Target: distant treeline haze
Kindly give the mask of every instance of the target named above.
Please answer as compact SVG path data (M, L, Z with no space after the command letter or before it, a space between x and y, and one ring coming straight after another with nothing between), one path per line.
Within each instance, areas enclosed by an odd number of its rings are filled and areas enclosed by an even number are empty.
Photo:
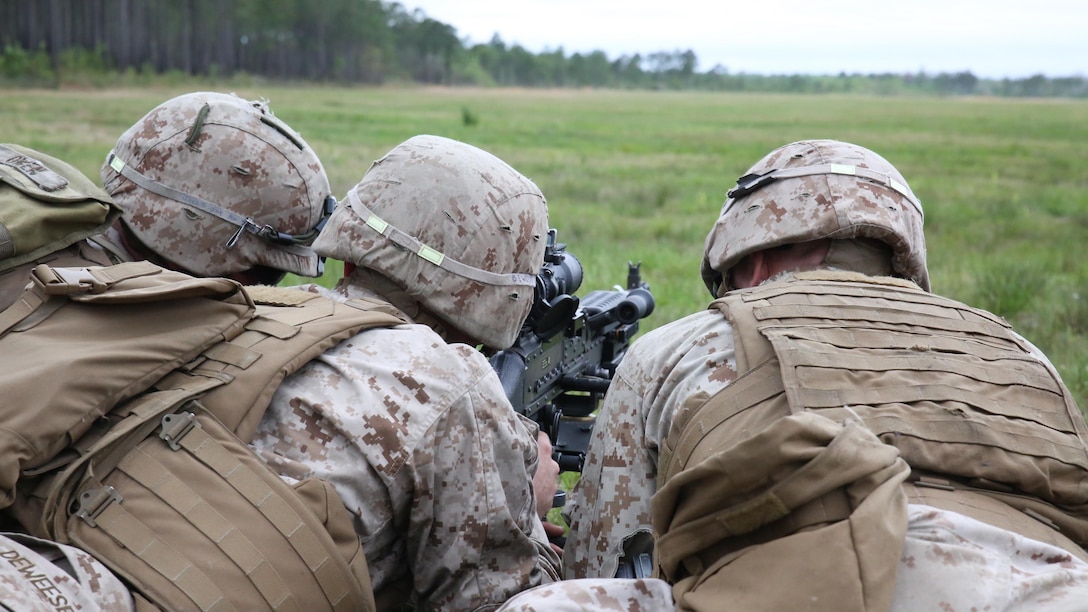
M667 50L609 58L603 51L567 54L560 48L535 54L516 44L508 45L497 35L485 44L472 44L458 37L456 29L396 2L373 0L0 0L0 82L37 86L76 82L112 74L158 75L173 73L213 77L231 77L243 74L275 79L374 84L393 81L448 85L686 89L768 92L971 95L1054 97L1088 97L1088 79L1078 74L1062 78L981 79L969 72L930 74L757 75L731 72L727 66L702 67L692 50Z

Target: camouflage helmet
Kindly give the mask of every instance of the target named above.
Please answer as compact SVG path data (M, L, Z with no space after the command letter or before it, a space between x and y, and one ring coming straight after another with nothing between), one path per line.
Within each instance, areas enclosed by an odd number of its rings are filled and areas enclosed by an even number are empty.
M318 157L296 132L274 116L266 101L248 101L232 94L200 92L178 96L158 106L123 133L101 169L103 184L123 212L124 227L151 252L175 266L200 276L225 276L260 267L307 276L320 276L323 260L308 246L335 206L326 173Z
M373 163L358 185L350 191L314 244L316 252L375 271L393 281L433 314L488 347L502 349L513 344L533 303L536 276L542 267L547 234L547 208L544 196L533 182L491 154L467 144L438 136L422 135L407 140Z
M730 270L746 255L776 246L825 238L842 239L869 238L885 243L892 249L892 272L929 290L922 207L899 172L883 157L861 146L832 140L810 140L791 143L772 151L748 170L728 193L718 219L706 239L701 271L703 280L714 296L725 291Z

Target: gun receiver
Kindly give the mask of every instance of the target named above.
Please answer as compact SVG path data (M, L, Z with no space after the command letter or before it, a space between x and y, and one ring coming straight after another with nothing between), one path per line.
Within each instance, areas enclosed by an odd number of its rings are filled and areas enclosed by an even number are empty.
M639 321L651 314L654 308L654 298L647 284L641 280L640 265L629 262L626 288L591 291L580 299L574 295L582 281L582 265L562 244L555 242L556 232L553 228L549 233L543 269L538 276L533 307L515 344L491 356L491 362L513 407L519 412L535 420L550 438L561 471L581 472L595 421L595 412L639 327Z

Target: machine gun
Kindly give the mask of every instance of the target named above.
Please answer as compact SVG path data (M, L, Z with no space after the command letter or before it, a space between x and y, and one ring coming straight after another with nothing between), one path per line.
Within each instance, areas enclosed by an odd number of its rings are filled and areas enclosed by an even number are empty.
M556 230L550 229L543 268L537 277L533 306L514 346L493 355L490 360L513 407L519 412L535 420L550 438L560 470L581 472L595 421L593 415L639 327L639 322L654 310L654 299L648 285L641 280L640 265L628 262L627 287L592 291L579 300L574 294L582 283L582 266L564 244L556 243Z

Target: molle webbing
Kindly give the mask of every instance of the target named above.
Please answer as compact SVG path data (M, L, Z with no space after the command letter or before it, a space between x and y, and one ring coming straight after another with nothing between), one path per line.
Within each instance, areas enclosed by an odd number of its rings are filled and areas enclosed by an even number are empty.
M361 299L337 302L302 291L263 286L246 288L257 305L257 316L248 322L243 332L231 340L214 346L174 376L180 381L187 376L208 377L232 380L231 384L218 387L201 398L201 403L244 441L250 441L275 391L286 376L339 342L369 328L394 326L405 323L387 304Z
M34 268L34 284L10 307L0 314L0 386L7 400L0 407L0 421L4 426L0 440L0 498L6 506L22 471L47 464L115 406L144 391L166 374L212 345L238 334L253 314L255 307L236 282L223 279L197 279L139 261L102 268L53 268L43 265Z
M193 398L225 382L211 377L184 377L171 379L186 384L141 395L110 413L115 423L102 431L94 431L77 442L78 457L56 475L48 474L26 498L44 499L42 537L73 542L96 555L150 600L169 609L233 610L250 608L257 601L266 609L293 610L325 601L318 609L368 610L370 594L366 567L349 567L321 523L298 495ZM26 523L35 508L29 505L21 517Z
M313 478L302 482L306 495L286 484L233 433L240 430L250 436L283 378L340 340L369 327L402 324L382 304L357 301L337 303L298 291L273 288L245 289L224 279L194 279L141 262L87 270L38 267L35 287L1 315L8 377L2 387L13 396L13 416L4 422L30 447L9 452L9 471L20 475L12 512L34 534L63 542L76 542L132 584L143 600L171 609L298 609L373 610L373 601L364 556L347 512L332 487ZM43 394L40 381L59 372L86 385L62 384ZM24 355L47 355L49 359L26 359Z
M859 418L886 443L897 447L912 468L946 475L968 482L990 482L1070 509L1088 505L1088 454L1084 421L1052 367L1030 355L1027 345L997 316L922 291L901 281L838 273L804 273L791 280L732 294L714 303L733 323L739 373L743 374L768 359L777 359L790 411L817 410L836 421ZM729 396L732 385L720 393Z
M339 559L325 529L292 490L196 402L187 401L179 413L169 411L161 418L151 418L132 430L139 434L102 440L103 451L115 444L114 452L91 451L85 478L79 486L79 511L67 520L66 532L73 542L90 551L113 551L104 560L159 605L206 610L234 610L261 601L270 610L297 610L323 602L320 609L362 610L368 594L361 591L344 559ZM147 424L157 425L158 435L142 436Z
M784 391L776 360L768 360L741 376L729 385L730 393L719 393L713 397L713 408L706 408L710 397L705 395L694 397L681 408L674 418L669 434L659 450L658 473L658 489L671 478L686 468L697 446L708 448L724 447L730 440L736 440L737 432L759 430L771 421L789 413L789 407L785 403ZM777 407L766 410L755 410L754 408L773 404Z

